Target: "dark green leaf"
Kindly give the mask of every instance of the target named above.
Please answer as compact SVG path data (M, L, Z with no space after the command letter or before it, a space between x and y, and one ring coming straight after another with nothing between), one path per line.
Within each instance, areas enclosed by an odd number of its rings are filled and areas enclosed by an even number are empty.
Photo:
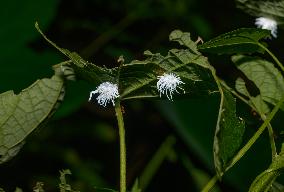
M263 52L263 50L258 44L261 39L266 38L270 36L270 31L266 30L259 29L253 28L241 28L221 35L205 43L198 46L198 49L203 52L207 52L221 54L227 54L244 53Z
M193 96L207 95L217 90L209 68L207 58L201 55L195 54L188 50L183 50L173 49L175 50L170 50L167 56L163 56L159 54L153 54L148 51L144 54L148 57L143 61L132 61L131 63L122 65L120 72L120 78L119 82L120 90L122 90L121 97L124 99L150 97L159 97L156 86L157 80L157 76L162 75L165 73L173 72L181 77L182 80L185 84L182 86L185 91L185 94Z
M282 143L282 148L280 154L275 158L267 170L266 170L259 175L257 177L253 182L251 186L250 187L249 192L259 192L268 191L271 187L276 178L282 173L284 166L284 146Z
M223 94L221 100L220 107L215 134L214 141L213 152L214 150L214 160L216 171L218 176L222 176L223 172L227 165L235 154L239 148L242 142L242 137L244 133L245 127L244 121L236 116L236 99L232 96L230 92L223 88Z
M123 62L119 68L108 69L99 67L82 59L77 53L73 53L65 49L60 48L46 37L39 28L38 24L36 23L36 28L48 42L68 57L74 64L72 65L77 75L93 84L97 85L105 81L109 81L113 83L117 83L119 86L120 98L123 99L160 97L156 87L157 80L157 76L162 75L165 73L173 72L181 77L182 81L186 84L183 87L186 94L193 95L207 95L217 90L212 77L210 67L207 58L198 53L199 52L194 53L192 52L197 49L195 44L190 43L190 38L187 33L183 34L179 30L179 35L173 35L172 33L171 38L176 40L184 35L183 40L179 40L182 45L183 41L190 49L176 49L170 50L167 56L163 56L159 54L154 54L149 51L144 53L147 58L142 61L135 60L127 64L123 64Z
M109 81L113 83L117 83L117 78L118 72L117 68L109 69L100 67L96 65L86 61L82 58L76 53L74 52L70 52L69 50L61 48L47 38L43 33L39 27L38 23L35 23L35 27L39 32L45 39L48 42L66 56L70 59L73 63L72 67L74 68L76 75L77 76L90 82L94 84L99 84L106 81Z
M258 17L266 17L271 18L275 20L280 24L283 24L284 22L284 1L282 0L271 0L273 1L265 0L236 0L237 4L237 7L241 9L247 13L253 16Z
M186 32L183 32L179 30L174 30L174 32L173 30L169 36L169 40L172 41L177 41L179 44L187 47L192 51L197 54L199 54L197 47L195 42L192 41L190 37L190 33Z
M49 79L45 78L37 81L29 87L20 92L18 95L15 95L13 91L8 91L0 95L0 163L4 163L17 154L17 153L23 144L26 137L34 130L44 123L55 111L58 107L64 96L64 81L62 77L64 76L64 72L60 73L56 66L55 71L56 75Z
M284 95L284 79L279 70L271 63L258 57L254 57L238 55L239 56L233 56L232 59L237 66L246 76L250 80L256 85L259 90L260 94L256 97L251 97L246 87L245 83L241 78L237 79L236 84L236 90L250 98L251 101L259 112L265 113L269 112L269 109L265 102L275 105ZM280 108L283 110L284 106Z

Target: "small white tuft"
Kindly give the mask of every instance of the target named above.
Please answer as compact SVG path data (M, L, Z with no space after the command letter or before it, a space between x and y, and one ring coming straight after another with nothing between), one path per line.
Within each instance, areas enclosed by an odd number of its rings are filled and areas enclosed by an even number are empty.
M172 100L172 94L175 92L179 93L177 89L178 88L184 91L185 92L183 88L179 87L179 85L184 84L186 83L182 82L179 76L173 73L169 73L169 74L164 73L162 76L158 76L157 78L158 80L157 84L157 88L160 94L160 98L162 94L166 94L167 98L170 100Z
M118 88L117 84L114 84L109 82L106 82L102 83L97 87L95 91L91 91L90 94L89 100L90 102L94 94L99 94L96 99L99 105L103 105L105 107L111 101L113 103L113 107L115 105L114 100L119 97Z
M270 30L273 37L276 38L277 36L277 22L275 20L268 18L264 17L260 17L256 19L255 24L258 28Z

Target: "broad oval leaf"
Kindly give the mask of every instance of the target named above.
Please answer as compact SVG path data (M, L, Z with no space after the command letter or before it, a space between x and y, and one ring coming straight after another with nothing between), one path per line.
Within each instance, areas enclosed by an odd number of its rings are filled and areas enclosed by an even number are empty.
M251 28L241 28L221 35L208 41L203 44L199 45L198 48L201 52L205 52L221 54L226 54L247 53L260 52L264 52L264 50L258 45L260 40L264 38L270 37L270 31L261 29Z
M271 18L277 21L278 24L283 24L284 22L284 1L282 0L275 0L271 1L267 0L236 0L237 4L237 7L241 9L247 13L253 16L258 17L266 17Z
M246 87L245 83L241 78L237 79L236 83L236 87L237 91L245 95L251 99L251 101L259 111L265 113L269 112L268 108L263 101L275 105L284 95L284 79L282 75L278 69L270 62L257 57L239 55L234 57L233 55L232 60L237 66L246 76L250 80L256 85L260 92L259 96L255 98L251 97ZM281 109L284 110L284 106L282 105Z
M180 77L185 84L182 86L185 92L185 94L193 96L207 95L213 92L217 89L213 79L210 71L208 62L206 57L193 53L187 49L186 50L180 49L174 49L170 50L167 56L163 56L160 54L154 54L148 51L144 54L148 57L143 61L132 61L131 63L122 65L120 69L119 86L122 92L121 95L122 99L140 98L159 97L159 94L156 87L157 80L157 76L172 72L180 76ZM174 95L178 96L179 94Z
M182 45L186 46L190 49L173 49L169 51L168 55L164 56L160 54L154 54L149 51L144 52L146 59L141 61L135 60L127 64L121 64L120 67L109 69L99 67L94 64L83 60L78 54L59 47L45 36L39 28L38 24L36 23L36 28L48 42L69 58L73 63L72 67L73 67L77 75L93 84L97 85L105 81L109 81L119 85L120 99L147 98L160 97L156 87L157 80L157 76L167 73L173 72L179 76L185 84L183 85L184 93L191 95L207 95L217 91L211 72L210 66L206 57L202 56L197 50L196 44L192 42L188 33L184 33L180 31L175 31L170 35L170 39L177 41Z
M283 172L284 166L284 146L282 143L282 148L280 153L279 154L273 161L267 170L266 170L256 177L256 179L255 179L250 187L249 192L259 192L268 191L272 186L272 185L277 177Z
M64 80L62 77L64 73L58 73L60 72L55 66L56 75L49 79L48 78L42 79L37 81L29 87L23 90L17 95L12 91L8 91L4 93L0 94L0 160L0 164L5 162L14 157L22 146L26 137L34 130L43 124L55 111L63 99L65 91L64 84ZM59 65L64 68L66 66Z
M232 94L223 87L223 94L221 94L221 100L216 129L215 133L213 149L214 155L214 161L217 174L221 178L222 174L223 176L224 171L235 154L241 145L243 136L245 129L245 124L243 120L236 115L236 102L235 98L231 95Z

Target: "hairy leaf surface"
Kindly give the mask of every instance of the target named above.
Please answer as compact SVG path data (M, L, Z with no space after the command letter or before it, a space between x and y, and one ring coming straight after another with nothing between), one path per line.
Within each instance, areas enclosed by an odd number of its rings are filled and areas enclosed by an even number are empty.
M170 35L170 39L177 41L182 45L187 46L188 49L173 49L168 52L168 55L164 56L158 53L154 54L149 51L145 51L146 59L141 61L135 60L127 64L122 63L119 67L110 69L102 68L91 63L83 60L77 53L73 53L65 49L59 47L45 36L40 30L37 24L36 25L37 29L47 41L68 57L73 63L74 70L79 77L88 81L93 84L98 85L103 82L108 81L119 84L120 99L147 98L160 97L156 87L157 77L164 74L173 72L178 75L185 84L178 91L192 96L201 95L207 95L216 91L216 87L212 77L210 67L207 58L201 55L197 50L196 44L191 41L189 33L184 33L177 30Z
M207 60L204 56L193 54L190 50L186 49L174 49L170 50L167 56L163 56L160 54L154 54L148 51L145 54L147 58L143 61L133 61L128 64L124 64L120 69L120 73L119 86L122 91L121 96L124 99L136 98L151 97L160 97L156 87L157 80L157 76L172 72L180 76L181 80L185 83L182 87L187 95L195 96L200 95L207 95L217 90L209 68L206 68L208 64ZM181 93L183 93L183 90L177 90Z
M236 0L237 4L237 7L241 9L247 13L253 16L258 17L266 17L271 18L277 21L279 25L284 23L284 1L282 0L274 0L270 1L266 0Z
M277 177L283 172L284 164L284 146L282 143L282 148L280 153L279 154L273 161L267 170L266 170L256 177L256 179L255 179L250 187L249 192L259 192L268 191L271 187ZM283 186L279 186L278 184L278 188L283 188ZM275 189L275 184L273 188Z
M270 36L270 31L266 30L259 29L253 28L241 28L221 35L198 46L198 49L203 52L207 52L221 54L227 54L244 53L263 52L263 50L258 44L261 39L266 38Z
M241 78L237 79L236 84L236 90L250 98L252 102L255 106L261 112L268 113L269 109L263 101L264 101L273 105L276 105L279 100L284 96L284 79L279 70L271 63L267 61L257 57L253 57L247 56L240 55L236 56L233 56L232 59L237 66L246 76L250 80L256 85L259 90L260 94L255 98L251 97L246 87L245 83ZM282 106L281 109L284 110L284 106Z
M44 123L55 111L58 107L64 96L64 81L63 77L65 73L69 74L69 78L71 78L71 72L67 70L65 72L61 72L58 67L65 69L68 66L62 65L58 65L54 67L56 76L55 74L51 79L46 78L37 81L29 87L23 90L17 95L12 91L8 91L4 93L0 94L0 164L7 161L16 155L22 146L26 137L34 130Z
M236 99L232 96L230 92L223 88L223 94L221 100L220 107L217 124L214 140L213 150L214 152L214 160L215 166L218 176L222 176L224 171L228 164L235 154L239 148L242 142L242 137L244 133L245 128L245 124L243 120L237 117L236 112Z

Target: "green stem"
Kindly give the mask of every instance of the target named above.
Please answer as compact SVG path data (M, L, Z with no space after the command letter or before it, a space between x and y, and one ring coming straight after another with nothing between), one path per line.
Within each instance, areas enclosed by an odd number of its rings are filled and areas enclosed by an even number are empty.
M119 130L120 148L120 192L126 192L126 152L125 135L125 131L123 117L121 110L120 101L117 101L115 106L115 110L118 123Z
M214 186L218 180L218 178L216 174L215 176L211 178L211 179L202 190L201 192L209 192Z
M277 112L284 101L284 96L277 104L265 120L258 130L253 136L246 144L235 156L230 163L226 168L224 172L224 173L226 172L238 162L251 147L256 141L263 132L268 125L269 127L270 122L273 118ZM215 184L218 180L217 176L214 176L207 184L202 191L203 192L205 192L210 191L210 190ZM275 149L276 151L276 148Z
M243 156L250 148L255 142L263 132L265 129L270 123L270 122L273 118L281 106L284 101L284 96L277 104L273 109L269 115L267 117L256 133L253 136L246 144L235 156L227 167L226 166L225 172L229 170L229 169L235 165L235 163L239 161Z
M275 145L274 134L273 129L270 123L269 123L267 127L268 127L269 137L271 146L272 154L272 161L276 158L278 154L277 155L276 143Z
M269 138L271 146L272 154L272 161L276 158L278 154L277 153L276 145L275 143L273 129L270 123L268 123L267 128L268 128ZM266 120L266 116L262 114L261 117L264 122Z
M253 110L257 111L254 106L249 103L249 101L239 94L233 89L226 84L225 82L219 79L220 83L221 81L222 86L226 88L228 90L234 95L237 97L252 108Z
M269 49L260 43L257 44L268 53L276 63L281 69L284 73L284 67L280 61L278 59Z
M240 99L249 106L255 111L258 112L261 117L264 122L266 118L266 116L265 115L260 113L250 102L249 104L249 101L244 98L231 88L224 82L220 80L221 84L233 94ZM267 127L268 129L270 142L271 146L272 156L272 161L277 155L277 151L274 138L273 129L270 123L269 123Z

